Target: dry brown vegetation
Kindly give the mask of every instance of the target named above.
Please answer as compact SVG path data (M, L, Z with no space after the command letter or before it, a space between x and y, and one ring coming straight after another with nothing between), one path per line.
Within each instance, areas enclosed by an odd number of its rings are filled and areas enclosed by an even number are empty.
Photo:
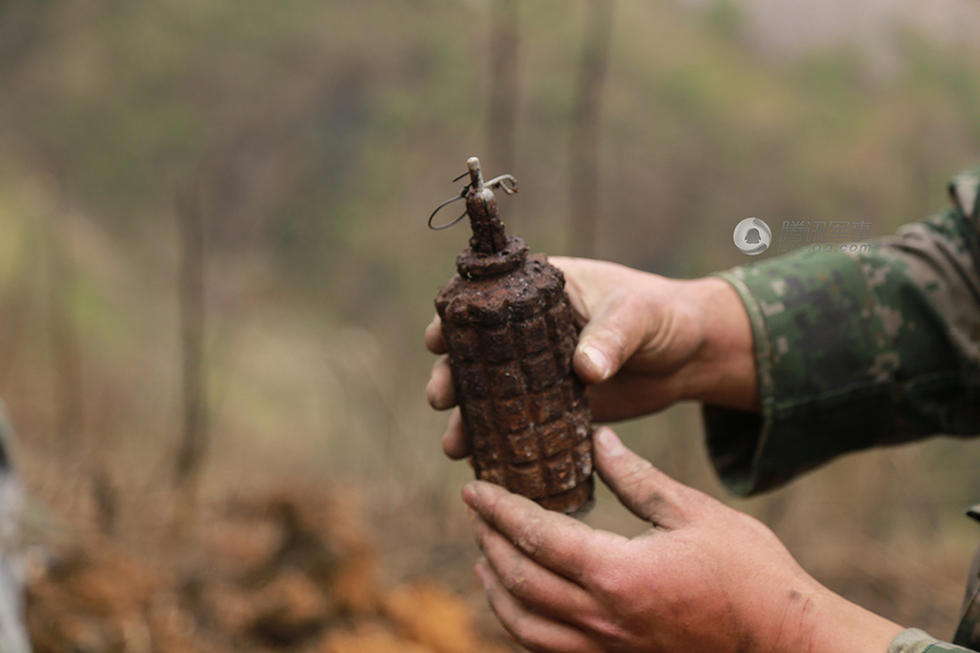
M77 531L32 556L28 577L27 614L32 639L37 653L96 652L305 651L323 653L395 653L463 653L506 649L477 628L472 606L436 579L427 579L387 586L381 582L374 549L352 508L321 488L293 489L284 492L230 500L208 506L179 534L158 543L144 538L139 549L100 534Z

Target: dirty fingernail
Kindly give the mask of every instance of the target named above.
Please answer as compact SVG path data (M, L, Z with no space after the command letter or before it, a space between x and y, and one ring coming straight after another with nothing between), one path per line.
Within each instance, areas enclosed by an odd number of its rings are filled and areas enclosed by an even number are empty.
M610 429L606 427L602 427L595 432L594 438L601 448L605 450L606 454L612 456L617 456L625 453L626 449L616 434Z
M598 374L600 380L605 380L609 374L610 370L610 365L609 360L605 353L596 347L591 345L587 345L582 348L582 352L588 360L590 365Z

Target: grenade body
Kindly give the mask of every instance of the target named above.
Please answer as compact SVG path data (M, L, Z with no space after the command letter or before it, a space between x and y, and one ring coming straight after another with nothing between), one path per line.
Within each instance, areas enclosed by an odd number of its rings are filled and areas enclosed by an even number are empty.
M496 483L554 510L568 513L580 512L592 504L593 473L591 417L583 385L572 370L572 357L578 335L561 271L548 263L544 255L529 256L521 238L510 237L503 248L490 254L468 249L457 260L458 273L435 299L463 421L470 437L473 465L478 479Z

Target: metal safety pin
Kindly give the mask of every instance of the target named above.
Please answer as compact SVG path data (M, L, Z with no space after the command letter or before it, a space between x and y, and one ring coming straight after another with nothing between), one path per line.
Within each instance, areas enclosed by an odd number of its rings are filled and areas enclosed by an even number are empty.
M449 204L464 198L472 186L472 182L462 187L458 195L447 200L439 204L429 217L427 222L428 226L431 230L443 230L453 226L460 221L467 215L466 211L456 218L448 222L441 225L433 225L433 220L437 213ZM511 174L505 174L494 178L489 181L484 183L483 186L489 188L498 188L508 195L512 195L516 193L518 189L517 181ZM451 181L456 182L469 174L469 172L465 172Z
M506 195L512 195L516 193L518 189L517 181L511 174L504 174L490 180L484 184L486 187L493 188L499 188L504 191Z

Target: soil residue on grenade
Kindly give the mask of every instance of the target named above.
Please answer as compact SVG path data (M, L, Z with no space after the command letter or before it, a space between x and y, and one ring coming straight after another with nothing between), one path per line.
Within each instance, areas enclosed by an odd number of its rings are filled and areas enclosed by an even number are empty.
M457 257L457 274L439 293L434 303L440 317L462 419L471 440L472 461L478 479L496 483L532 499L547 508L568 513L581 512L592 504L593 489L592 424L584 386L572 369L572 357L578 337L562 272L548 263L545 254L530 255L522 238L507 235L498 213L492 188L499 188L510 194L516 191L516 182L509 174L484 182L477 157L467 160L470 181L456 199L464 198L473 233L469 247Z

